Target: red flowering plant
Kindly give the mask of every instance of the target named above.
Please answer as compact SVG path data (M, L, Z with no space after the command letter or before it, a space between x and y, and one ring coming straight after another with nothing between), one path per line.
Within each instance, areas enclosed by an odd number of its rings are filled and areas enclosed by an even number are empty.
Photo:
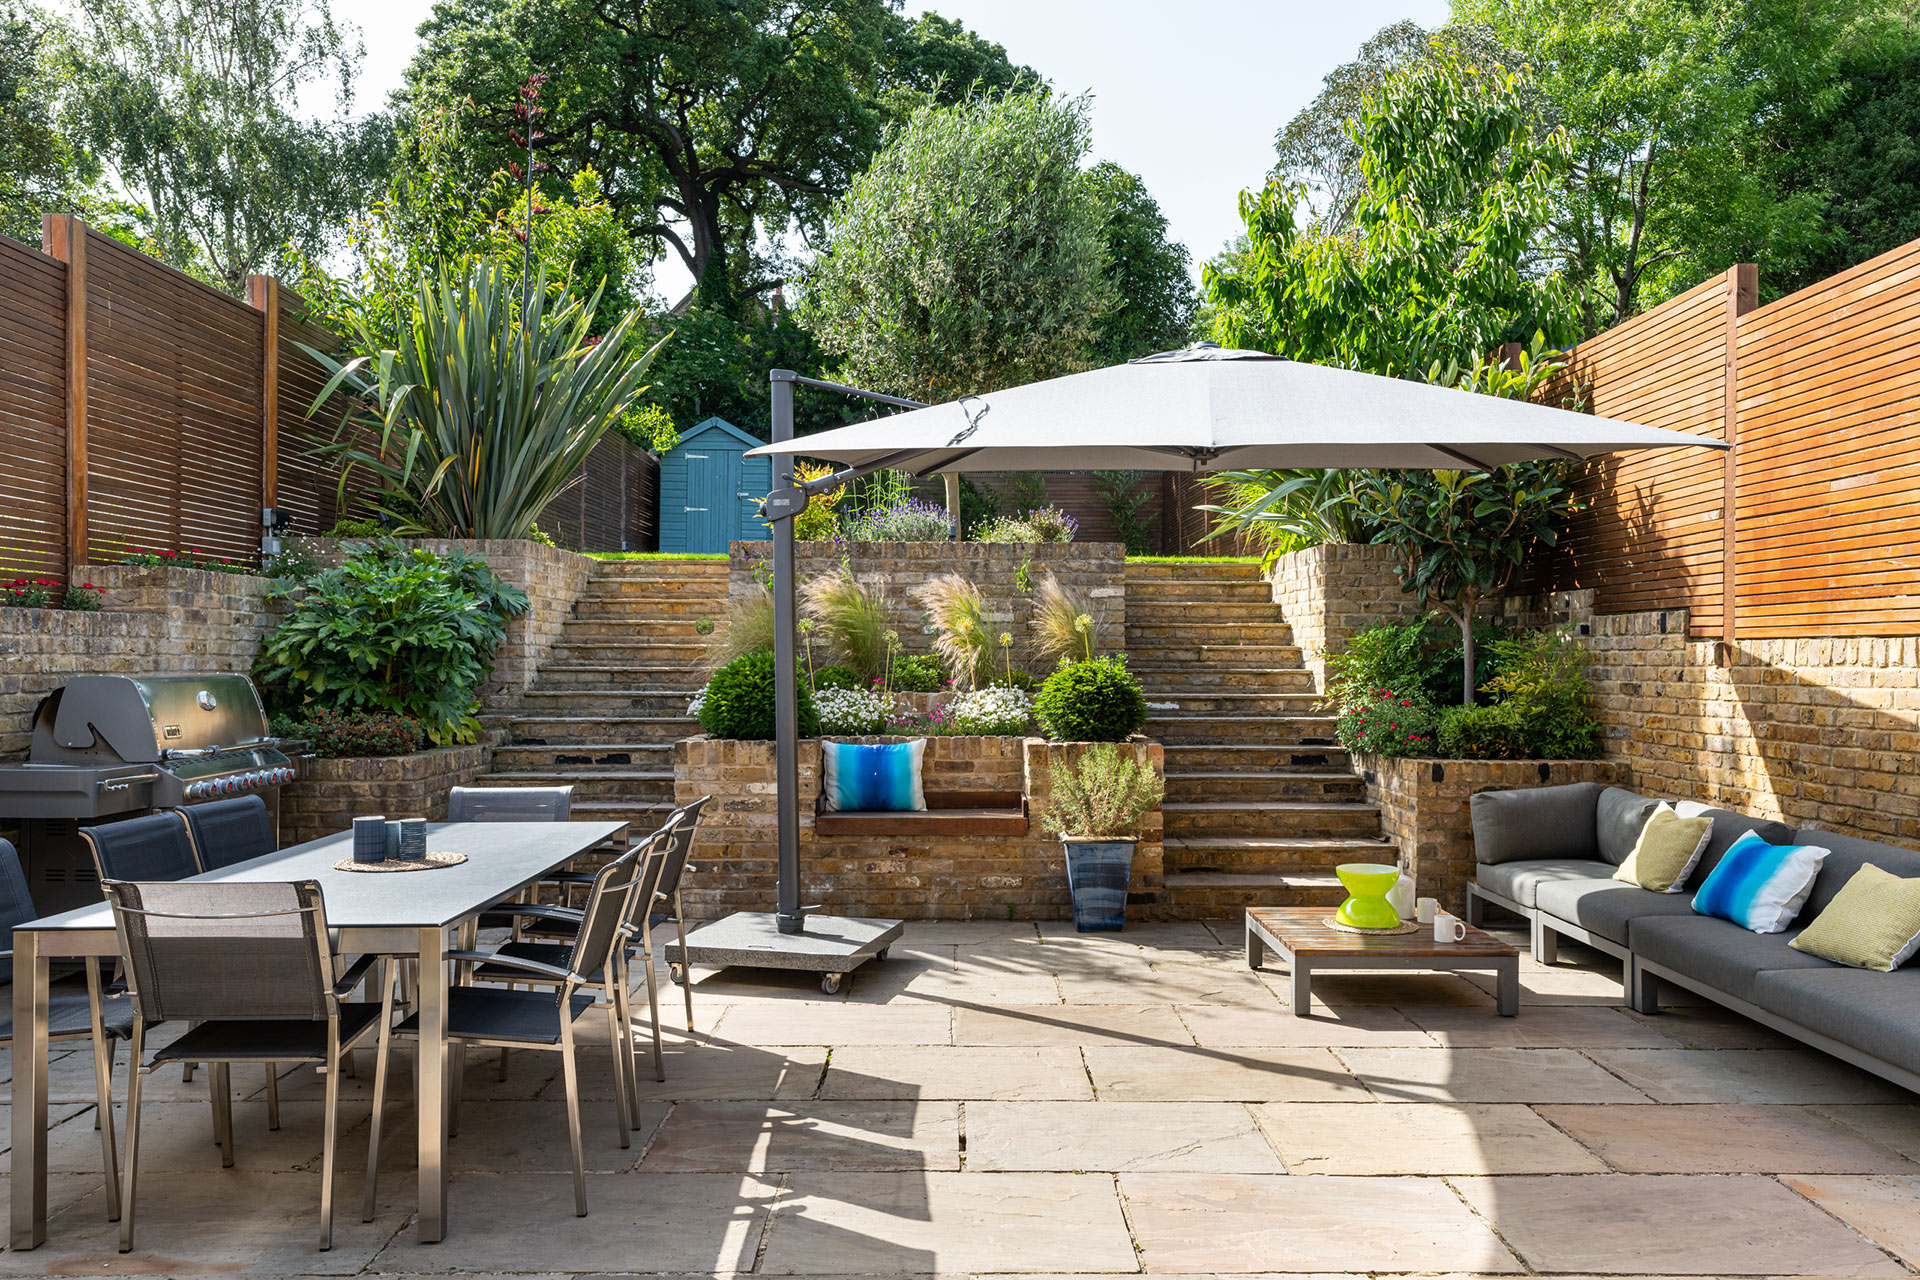
M89 583L70 585L66 587L59 607L69 611L91 612L102 610L105 591Z
M51 606L54 592L62 589L62 584L49 579L19 578L0 586L0 605L29 608L45 608Z
M1377 688L1356 696L1351 694L1343 701L1336 723L1336 733L1343 747L1352 753L1387 757L1432 755L1435 751L1436 711L1422 697L1405 696L1386 688Z

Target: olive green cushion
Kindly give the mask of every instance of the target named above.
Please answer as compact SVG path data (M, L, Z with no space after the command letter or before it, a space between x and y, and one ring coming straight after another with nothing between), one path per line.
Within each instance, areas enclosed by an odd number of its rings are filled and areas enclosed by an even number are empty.
M1706 816L1682 818L1663 802L1649 816L1632 851L1614 873L1614 879L1658 892L1675 893L1681 891L1712 835L1714 820Z
M1789 944L1800 951L1851 967L1890 972L1911 957L1920 945L1920 879L1901 879L1868 862L1853 875L1818 916Z

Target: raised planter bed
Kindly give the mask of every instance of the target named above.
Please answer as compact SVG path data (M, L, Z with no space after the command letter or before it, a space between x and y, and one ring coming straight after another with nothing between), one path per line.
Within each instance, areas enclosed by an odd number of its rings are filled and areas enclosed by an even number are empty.
M284 846L347 830L355 816L382 814L390 818L407 817L446 818L448 791L454 786L469 785L489 768L491 749L482 744L429 749L400 756L314 759L301 779L281 792L280 839Z

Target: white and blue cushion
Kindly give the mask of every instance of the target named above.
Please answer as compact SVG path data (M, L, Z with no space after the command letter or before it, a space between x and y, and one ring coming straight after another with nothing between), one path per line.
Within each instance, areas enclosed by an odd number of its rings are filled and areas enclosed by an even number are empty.
M1818 846L1770 844L1751 830L1736 840L1700 886L1691 902L1695 912L1725 919L1759 934L1785 931L1802 909L1829 850Z
M822 742L822 809L829 811L921 811L927 809L922 778L922 764L927 740L915 739L907 742L883 744Z

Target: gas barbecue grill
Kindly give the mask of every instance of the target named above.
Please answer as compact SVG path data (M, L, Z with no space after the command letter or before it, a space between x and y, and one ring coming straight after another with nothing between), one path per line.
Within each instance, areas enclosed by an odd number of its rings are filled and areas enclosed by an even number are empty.
M234 674L130 676L79 675L47 696L37 708L28 762L0 767L0 818L21 821L25 865L36 905L44 914L99 901L92 861L77 833L79 825L139 815L150 810L260 793L278 817L278 789L299 776L302 745L273 739L258 693L247 676Z

